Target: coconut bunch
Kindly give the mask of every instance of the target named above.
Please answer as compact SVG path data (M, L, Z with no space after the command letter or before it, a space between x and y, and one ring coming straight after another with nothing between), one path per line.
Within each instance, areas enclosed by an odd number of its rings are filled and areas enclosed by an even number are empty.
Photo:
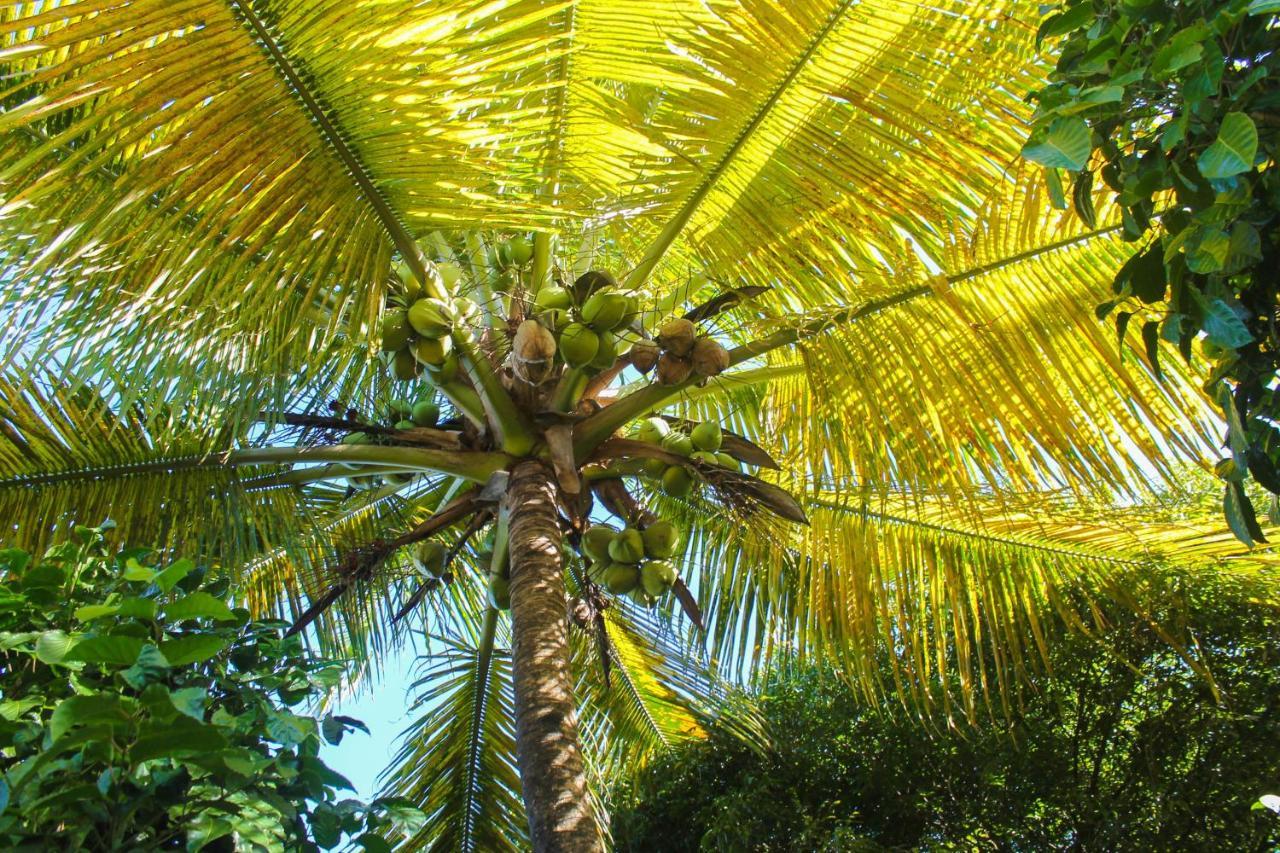
M584 532L580 541L583 554L589 561L588 576L615 595L628 595L639 604L652 606L673 588L679 575L670 560L676 553L680 540L679 530L668 521L658 520L642 528L629 526L621 530L609 525L594 525Z
M589 271L578 278L571 288L554 285L541 288L535 296L533 307L540 328L552 335L561 360L570 367L592 373L601 371L613 366L619 355L619 334L635 324L639 315L638 299L621 291L613 277L606 272ZM531 333L529 341L536 340ZM523 357L517 345L516 352Z
M458 373L458 361L453 349L453 334L463 330L477 312L477 306L469 298L453 295L463 272L457 264L446 261L432 265L429 274L435 276L440 290L451 295L445 299L428 296L407 263L401 262L397 268L399 287L392 295L380 324L381 350L389 356L395 377L402 381L411 381L427 371L435 384L440 385L454 381Z
M655 360L657 378L660 383L669 385L682 383L692 378L704 381L719 374L730 366L730 353L717 341L709 336L699 335L695 324L687 318L676 318L665 323L660 329L656 339L657 356Z
M705 422L692 425L687 432L681 429L675 429L662 417L650 417L639 422L631 435L634 439L659 446L670 453L688 459L691 464L671 464L659 459L647 459L642 463L645 474L659 481L664 493L675 498L689 495L697 482L696 465L713 466L737 472L741 470L740 460L722 451L723 431L716 422Z

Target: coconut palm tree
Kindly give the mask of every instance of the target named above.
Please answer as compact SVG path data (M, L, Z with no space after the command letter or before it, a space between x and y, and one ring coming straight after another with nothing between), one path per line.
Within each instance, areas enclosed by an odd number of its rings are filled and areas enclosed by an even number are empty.
M425 629L431 637L415 723L388 781L430 814L411 846L493 850L530 843L539 851L598 848L594 779L676 739L696 735L703 715L724 712L719 677L749 677L784 651L830 659L870 691L892 690L921 711L974 721L1016 699L1018 675L1037 661L1054 617L1083 630L1097 627L1075 603L1104 595L1141 609L1144 572L1228 572L1265 593L1274 557L1241 549L1192 498L1219 428L1193 368L1166 357L1163 379L1092 318L1126 252L1101 197L1096 228L1058 211L1017 157L1030 113L1024 97L1042 79L1033 8L1016 2L555 0L78 0L34 0L0 8L4 88L0 118L0 311L0 502L9 542L37 548L72 525L112 516L126 541L202 555L238 579L242 596L375 678L381 654ZM677 579L624 596L637 577L591 562L590 525L611 515L639 529L667 519L683 531ZM723 457L698 457L627 431L646 418L652 431L720 424ZM590 347L567 343L605 303L623 306L614 326L597 318ZM1159 626L1195 665L1186 625ZM881 683L874 657L889 654L896 682ZM681 360L696 335L703 359ZM958 696L937 687L959 675Z

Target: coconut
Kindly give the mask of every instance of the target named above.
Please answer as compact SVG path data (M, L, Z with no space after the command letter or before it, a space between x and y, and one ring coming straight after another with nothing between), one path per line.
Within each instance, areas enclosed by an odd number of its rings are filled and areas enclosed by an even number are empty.
M423 367L416 359L410 349L406 348L397 351L394 356L394 374L400 381L409 381L421 374Z
M438 338L445 335L450 331L452 324L451 320L452 312L445 303L436 299L425 298L414 301L408 310L407 318L414 331L426 338Z
M444 572L447 550L443 544L436 540L428 539L417 544L414 553L414 560L419 569L428 572L433 576L440 577Z
M724 452L716 452L715 456L717 463L721 466L734 471L741 471L741 465L738 459Z
M694 461L711 466L718 466L718 461L714 452L699 450L691 453L690 458Z
M540 289L535 296L534 303L539 310L551 310L555 309L566 310L572 306L572 297L567 289L554 285L550 285Z
M685 497L691 492L693 485L693 477L683 466L674 465L668 467L662 476L661 486L664 493L672 497Z
M657 340L662 349L669 353L682 357L688 356L693 349L696 337L696 330L694 325L690 320L679 318L668 322L660 328Z
M660 383L666 385L673 385L682 383L690 377L692 370L691 362L685 358L679 357L668 352L661 355L657 362L657 378Z
M604 584L611 593L622 595L627 594L637 587L640 581L640 573L636 566L618 563L612 563L604 570L603 575Z
M583 321L597 331L608 331L617 327L622 321L630 306L628 296L615 292L603 290L595 293L584 302L581 312Z
M660 597L669 591L676 581L677 575L675 568L668 562L660 560L650 560L641 565L641 583L646 594L655 598Z
M424 427L434 427L438 421L440 412L439 407L432 398L422 398L417 401L412 408L410 417L414 425Z
M660 356L660 349L654 342L642 339L636 342L631 348L629 355L630 364L641 373L647 373L655 367Z
M522 266L528 262L533 257L533 247L529 240L522 236L518 236L510 239L505 243L507 255L510 257L511 262L518 266Z
M589 364L596 356L600 346L600 340L596 333L586 326L578 323L574 323L566 327L560 336L559 342L560 352L566 363L573 367L583 367Z
M647 458L641 461L641 468L644 474L655 479L660 479L663 475L668 467L666 462L660 459L654 458Z
M608 555L614 562L625 563L637 563L644 558L644 542L641 532L634 528L627 528L616 535L608 545Z
M395 271L400 281L406 302L411 303L423 295L423 287L407 261L402 260L397 263Z
M617 359L617 339L611 332L602 331L598 333L599 344L596 355L589 363L588 367L598 370L605 370L613 366Z
M537 385L546 381L550 376L554 367L554 358L556 350L556 342L553 334L534 319L526 319L518 327L512 343L513 369L518 377L531 384Z
M446 261L442 262L436 264L436 268L446 289L452 291L455 286L461 278L462 274L461 268L455 263Z
M397 421L394 425L394 428L398 430L406 430L415 428L417 425L412 420L406 419Z
M692 441L689 436L683 433L672 431L665 436L661 442L661 446L672 453L683 456L690 456L694 451L694 447Z
M406 400L397 398L389 401L386 407L387 414L389 419L394 421L403 420L411 417L412 405Z
M709 377L718 375L728 368L730 363L730 354L719 342L707 337L700 337L695 340L690 356L693 372L700 376Z
M692 442L698 450L714 452L720 449L723 439L723 432L719 424L712 421L699 423L691 430L690 435Z
M594 525L582 534L581 545L585 554L596 561L609 561L609 545L616 537L618 532L612 527L605 525Z
M582 305L593 294L598 291L616 289L617 283L613 276L608 272L596 270L590 270L581 275L572 285L573 300Z
M635 439L656 444L661 442L663 438L671 432L671 428L665 419L658 417L649 417L639 423L635 431Z
M657 599L647 594L641 584L637 584L637 586L629 593L629 597L639 606L647 608L651 608L656 605Z
M662 559L669 558L674 554L679 543L679 531L671 522L664 520L659 520L648 526L642 533L646 557Z
M495 574L489 576L489 599L492 606L499 610L509 610L511 605L510 583L507 578Z
M410 348L415 359L424 365L442 365L452 350L452 339L446 336L438 338L422 338L416 341Z
M384 315L380 322L381 342L381 350L389 352L393 352L406 346L413 337L413 330L407 320L407 309L397 309Z
M439 365L427 365L432 380L437 384L443 384L451 382L455 380L458 374L459 366L458 358L456 353L450 352L446 357L443 363Z

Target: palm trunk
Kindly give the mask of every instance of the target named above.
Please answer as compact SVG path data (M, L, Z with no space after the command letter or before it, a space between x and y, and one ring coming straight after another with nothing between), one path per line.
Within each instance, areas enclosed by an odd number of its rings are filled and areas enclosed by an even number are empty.
M517 757L533 850L539 853L573 853L603 850L589 798L578 738L576 711L569 669L568 621L561 555L561 534L557 519L553 471L541 462L526 460L512 470L506 500L510 515L511 592Z

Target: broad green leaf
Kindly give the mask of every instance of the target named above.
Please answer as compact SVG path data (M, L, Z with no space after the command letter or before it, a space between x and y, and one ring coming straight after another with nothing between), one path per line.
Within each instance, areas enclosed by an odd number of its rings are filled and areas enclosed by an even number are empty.
M68 659L101 664L114 664L122 666L130 666L136 661L144 645L144 641L136 637L114 635L84 638L67 654Z
M117 605L94 604L80 607L75 612L76 618L80 621L86 622L106 616L115 615L119 609Z
M125 727L130 723L131 709L117 695L99 694L69 697L58 704L49 719L49 733L52 740L57 740L76 726L90 724L106 724L116 731Z
M315 721L309 718L293 714L285 710L276 710L269 713L266 720L266 731L271 738L278 743L285 745L294 745L302 743L309 736L315 732Z
M391 853L392 849L386 840L380 836L372 833L365 833L357 838L356 842L361 848L369 853Z
M8 785L4 778L0 777L0 815L3 815L8 805L10 797Z
M1233 534L1249 548L1258 543L1266 543L1266 540L1257 522L1255 511L1249 498L1245 492L1242 484L1235 482L1226 483L1224 495L1224 515Z
M75 643L75 639L60 630L51 630L41 633L35 643L35 654L40 661L46 664L61 664Z
M134 557L127 560L123 575L126 580L136 582L152 582L155 576L155 571L141 564Z
M1054 120L1047 128L1037 128L1022 149L1022 157L1050 168L1062 168L1074 171L1082 170L1088 162L1092 149L1088 124L1083 118L1065 117Z
M220 621L234 621L235 617L224 602L204 591L196 591L164 606L162 611L166 620L172 623L176 623L189 619L208 618Z
M206 690L197 686L170 691L169 696L174 707L180 712L198 721L203 721L205 707L208 697Z
M142 730L130 751L131 758L138 762L164 757L170 757L216 750L226 746L226 738L216 729L181 715L170 723L162 725L151 725Z
M41 563L32 567L23 575L22 584L25 589L36 589L62 586L66 581L66 571L59 566L46 563Z
M1063 12L1051 14L1043 20L1037 31L1036 44L1038 45L1046 39L1064 35L1082 28L1092 22L1095 16L1092 3L1088 2L1079 2Z
M160 649L172 666L183 666L187 664L206 661L216 656L228 645L229 641L216 636L196 635L197 636L182 637L160 642Z
M1204 52L1204 40L1212 35L1202 23L1180 31L1155 53L1149 67L1150 74L1157 80L1167 79L1179 70L1199 60Z
M1251 342L1253 337L1233 308L1221 299L1213 299L1206 305L1203 326L1205 332L1211 341L1221 346L1235 349Z
M159 682L166 678L170 669L170 663L155 645L147 643L141 650L133 664L123 672L122 676L126 682L136 689L142 689L150 684Z
M1224 117L1216 140L1198 158L1197 165L1202 175L1209 179L1219 179L1231 177L1252 170L1257 151L1258 139L1256 128L1252 120L1243 112L1230 112Z
M157 606L155 600L149 598L129 597L118 602L119 615L123 617L131 617L149 620L154 619Z
M1188 239L1185 245L1187 267L1194 272L1205 274L1221 271L1226 263L1230 248L1230 236L1222 229L1211 226L1199 226Z
M175 585L189 574L195 567L194 562L188 559L179 559L155 576L154 581L163 592L169 592Z

